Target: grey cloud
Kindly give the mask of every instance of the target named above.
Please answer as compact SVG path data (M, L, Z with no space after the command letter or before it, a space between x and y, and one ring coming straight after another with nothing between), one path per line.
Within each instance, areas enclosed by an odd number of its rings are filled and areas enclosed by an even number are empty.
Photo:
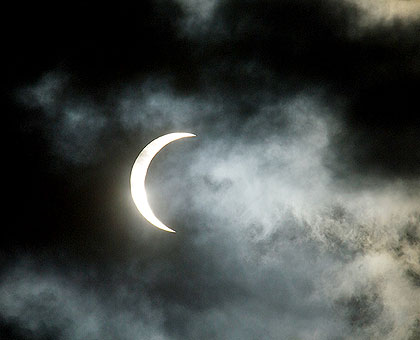
M200 129L200 125L205 124L216 115L223 116L226 109L220 99L214 98L210 101L205 97L180 97L175 94L167 81L150 79L139 84L133 83L125 87L121 92L117 88L115 93L109 92L105 94L109 99L108 103L99 105L94 102L93 98L79 94L73 87L70 76L59 72L53 72L45 75L35 85L20 90L18 94L19 99L24 105L41 111L41 119L34 124L37 129L42 125L46 138L50 140L54 153L65 160L77 164L87 164L101 158L108 147L105 137L112 136L112 131L120 129L127 132L141 132L146 129L169 129L173 130Z
M41 336L52 336L62 339L157 339L164 339L163 334L159 332L162 319L158 311L154 310L146 296L136 299L135 309L129 309L127 304L123 304L127 298L126 286L116 287L116 291L109 295L106 299L98 293L99 288L88 284L79 278L76 282L51 270L35 270L33 261L22 261L20 265L15 267L0 284L0 302L2 319L19 324L23 333L33 334L37 338Z
M197 128L201 121L204 121L211 116L216 116L221 113L224 109L221 102L218 102L217 98L212 98L213 100L199 96L176 96L168 81L162 80L149 79L141 84L126 87L118 100L116 111L123 128L128 130L139 129L160 129L164 128L175 129L186 129Z
M40 331L44 324L52 325L46 332L60 329L59 339L77 339L88 333L94 340L108 336L114 339L143 338L181 339L210 338L251 339L255 338L376 339L403 339L415 334L420 300L420 291L415 279L419 273L418 236L420 228L418 194L407 191L407 183L383 180L367 188L342 186L325 163L333 137L343 126L321 95L302 93L298 96L280 98L275 102L261 98L256 107L257 113L235 128L235 114L241 109L230 101L222 101L219 96L203 95L179 96L166 81L154 80L130 86L110 100L112 105L100 107L65 90L65 81L48 76L29 92L45 114L48 134L58 155L72 161L93 162L90 150L106 147L99 145L100 136L110 127L121 129L127 134L150 129L162 131L180 129L197 133L200 138L168 147L179 149L175 152L163 152L152 166L148 185L151 201L160 216L173 222L179 238L171 256L167 252L140 266L132 257L118 272L137 288L132 290L122 280L111 283L110 303L103 302L100 292L83 288L88 279L83 273L80 283L67 284L58 273L35 274L30 264L7 275L1 286L2 318L13 319L33 332ZM140 302L134 309L128 308L130 299ZM112 119L103 112L114 109ZM165 243L157 248L164 252ZM146 245L145 252L153 252Z
M109 119L105 116L106 112L105 108L94 104L89 97L72 95L69 75L59 72L50 72L43 76L35 85L21 89L18 93L18 97L21 102L32 109L41 111L41 116L39 120L34 123L32 128L38 128L43 125L44 134L51 143L53 151L61 156L60 158L78 164L85 164L97 159L101 152L100 143L105 129L109 127Z
M376 153L384 151L369 139L372 126L388 143L393 126L376 127L381 117L370 116L371 127L349 128L347 114L354 101L354 120L364 122L364 111L357 106L371 108L379 103L359 88L362 83L383 98L381 109L393 108L402 96L400 85L383 70L377 55L385 57L383 66L400 67L400 59L385 59L415 49L414 28L364 30L371 40L354 33L359 11L350 6L330 6L332 2L265 2L261 8L254 1L179 1L187 13L181 20L184 31L176 33L189 41L189 51L173 56L177 66L182 59L180 75L191 74L198 83L176 87L177 72L149 73L117 85L98 85L99 97L76 82L72 74L58 71L48 73L35 84L19 92L19 101L38 115L32 127L42 131L56 159L76 169L82 165L98 165L93 171L105 172L109 164L103 161L104 155L113 160L113 169L119 165L127 172L115 181L126 186L124 200L110 189L113 179L100 177L91 185L105 188L107 206L92 212L87 222L82 212L80 229L96 227L100 233L129 228L131 240L111 239L117 251L109 256L125 259L101 269L102 263L91 265L95 269L73 266L40 270L34 262L25 258L4 272L0 281L0 317L28 332L56 336L58 339L415 339L419 331L420 277L419 240L420 239L419 181L417 177L356 175L353 172L361 164L349 161L344 151L359 152L353 143L361 135L364 148L378 168ZM152 163L147 185L149 197L155 212L178 231L175 237L154 233L146 223L143 224L129 198L128 179L131 162L146 142L163 133L179 130L197 133L197 138L168 145ZM395 84L386 94L398 93L395 100L385 97L372 78ZM416 116L407 115L405 125L414 126ZM280 54L273 50L273 46L284 47ZM52 258L39 258L47 266ZM114 165L114 158L127 163ZM302 30L302 22L313 25ZM408 68L416 69L411 59Z

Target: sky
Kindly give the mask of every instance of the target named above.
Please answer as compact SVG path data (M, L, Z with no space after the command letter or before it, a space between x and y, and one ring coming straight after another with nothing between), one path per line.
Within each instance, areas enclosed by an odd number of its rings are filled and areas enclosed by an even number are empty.
M420 1L410 0L258 0L146 0L136 3L77 3L68 1L52 4L11 5L5 9L3 110L5 143L5 212L0 241L0 340L144 340L214 339L345 340L349 339L420 340L420 122L418 93L420 86ZM150 165L146 184L149 200L156 215L177 234L167 233L152 226L139 213L131 197L129 183L131 167L141 150L153 139L170 132L191 132L198 137L175 141L161 150Z

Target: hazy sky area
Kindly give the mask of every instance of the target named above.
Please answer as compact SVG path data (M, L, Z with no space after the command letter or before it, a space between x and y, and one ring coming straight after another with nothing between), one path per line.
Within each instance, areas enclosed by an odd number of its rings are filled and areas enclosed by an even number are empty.
M37 340L140 340L221 339L338 340L420 340L420 123L418 94L420 86L420 1L262 0L149 0L133 5L123 3L79 6L70 2L24 8L10 8L8 16L14 24L7 39L6 102L7 131L6 162L7 223L2 228L0 256L0 339ZM160 151L151 164L146 184L150 203L157 216L177 234L168 233L155 228L140 215L131 198L129 180L131 167L142 148L155 138L169 132L192 132L198 137L173 142Z

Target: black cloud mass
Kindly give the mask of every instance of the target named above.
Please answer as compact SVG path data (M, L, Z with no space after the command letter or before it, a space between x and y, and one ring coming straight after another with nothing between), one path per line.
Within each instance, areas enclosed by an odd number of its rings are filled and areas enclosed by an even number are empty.
M64 2L52 4L14 4L5 7L4 69L5 163L6 207L0 245L0 339L81 339L242 339L393 339L415 340L420 338L420 147L420 6L417 1L301 0L149 0L130 3L103 4ZM140 150L152 139L175 130L196 133L198 138L178 141L165 147L152 162L146 184L153 211L177 233L164 233L142 219L130 197L129 178L131 167Z

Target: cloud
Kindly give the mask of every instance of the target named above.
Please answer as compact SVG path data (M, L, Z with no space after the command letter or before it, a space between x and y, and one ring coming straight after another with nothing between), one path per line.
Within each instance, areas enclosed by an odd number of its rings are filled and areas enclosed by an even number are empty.
M235 112L241 109L231 101L224 102L211 95L179 96L164 80L147 81L136 89L129 85L113 103L115 112L107 121L128 134L149 130L173 130L185 127L199 135L198 139L179 145L177 150L162 152L152 166L148 184L151 201L158 215L176 226L178 240L154 240L156 250L146 243L145 236L137 235L142 246L139 261L135 252L125 254L126 262L110 269L111 279L106 288L107 300L103 301L102 292L84 288L90 280L100 284L103 274L91 277L84 272L77 274L80 281L66 283L66 275L75 276L72 268L65 274L53 271L36 274L30 260L19 266L16 273L9 273L2 285L3 318L14 321L34 334L43 332L43 324L53 325L44 331L50 335L58 328L62 339L81 338L87 333L93 339L106 337L111 326L113 339L139 338L192 339L199 337L243 339L252 338L306 338L327 339L339 336L350 339L372 337L390 339L408 337L416 322L420 290L415 280L419 272L418 251L419 220L418 193L410 194L404 183L380 180L377 185L361 189L337 180L325 161L334 137L344 126L325 101L322 91L281 98L275 103L261 100L255 113L235 129ZM54 121L77 136L67 141L88 148L99 147L95 139L71 124L66 124L66 103L79 102L74 98L68 101L45 100L40 103L63 118ZM56 149L57 154L67 159L68 149ZM35 312L27 316L21 313L33 304ZM212 124L214 112L220 112L217 122ZM85 118L96 119L97 113ZM137 301L134 308L129 300ZM172 242L170 252L165 249ZM3 299L15 295L17 299ZM47 315L38 311L49 310Z
M364 17L362 21L363 25L376 24L379 22L391 22L396 20L405 21L412 21L419 20L420 16L420 2L416 0L391 0L369 1L350 0L364 11Z
M112 116L115 110L131 110L124 95L117 95L122 91L137 91L145 91L147 87L162 86L162 92L169 91L179 110L189 110L182 103L195 99L197 114L207 105L217 112L212 115L218 122L222 103L228 115L240 126L241 120L260 112L259 107L270 99L274 104L281 98L322 89L330 110L336 111L343 125L331 146L331 166L338 176L370 175L396 178L416 175L420 149L417 136L418 116L415 109L418 105L416 98L419 79L418 54L420 43L418 36L418 21L402 22L396 21L384 26L381 22L362 28L358 23L362 13L360 9L346 2L328 1L223 1L215 4L205 25L198 24L184 32L182 23L189 18L186 2L171 6L158 2L145 5L144 22L150 22L157 12L166 25L151 24L145 28L130 25L134 20L124 20L119 34L124 37L115 48L108 43L109 39L95 39L93 44L100 52L100 61L87 45L80 48L86 58L73 58L62 67L65 77L71 77L64 97L72 97L79 102L78 115L87 104L102 118ZM91 136L98 136L98 128L89 123L85 130L93 130ZM162 107L154 116L157 122L164 111ZM125 108L115 104L114 100L125 101ZM201 7L195 4L190 6L198 11ZM149 100L147 111L153 109ZM212 108L214 99L218 108ZM134 94L141 101L141 94ZM115 55L116 49L122 53Z
M45 136L52 143L52 148L66 160L71 162L83 164L88 163L95 159L101 152L99 146L104 132L109 126L109 119L105 116L104 107L94 104L89 97L68 95L64 93L72 88L69 85L69 76L59 72L51 72L44 75L34 86L30 86L22 89L18 92L18 97L24 104L33 109L40 109L44 117L33 125L36 128L42 125L44 130Z
M0 304L3 310L2 317L7 322L11 322L19 325L21 333L38 338L45 336L52 336L62 339L84 339L88 337L94 339L164 339L163 334L159 332L161 321L161 315L151 307L149 299L139 293L140 300L132 301L135 296L128 296L128 287L119 286L105 300L100 291L100 283L96 287L88 286L87 278L66 277L49 270L35 271L33 261L25 261L14 269L0 285Z
M164 2L143 7L142 20L124 21L125 34L116 47L105 39L93 39L100 57L83 44L84 59L72 58L17 92L19 102L38 119L30 119L32 129L41 133L49 147L46 152L65 166L64 176L51 162L46 165L57 178L68 176L59 194L67 199L52 206L65 217L52 217L55 233L62 233L58 248L13 259L0 279L0 306L2 323L11 324L30 339L48 335L62 339L198 339L338 339L414 339L419 331L420 271L419 144L416 105L419 74L416 59L420 42L415 32L419 24L414 20L406 24L373 22L368 26L360 26L361 10L351 4L334 1L229 1L205 3L181 1L166 7ZM147 183L150 202L159 217L177 230L176 238L160 233L141 220L129 197L128 180L130 166L143 145L159 135L179 130L196 133L199 138L169 144L153 161ZM127 58L113 51L129 51ZM136 27L135 21L151 23ZM156 24L156 12L163 24Z

